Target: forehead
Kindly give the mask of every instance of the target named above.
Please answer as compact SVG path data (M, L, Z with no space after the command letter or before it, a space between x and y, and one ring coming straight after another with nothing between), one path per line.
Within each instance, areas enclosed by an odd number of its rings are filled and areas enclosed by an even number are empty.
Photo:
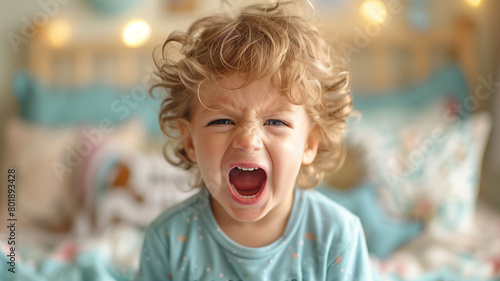
M219 80L218 81L202 85L198 94L198 102L204 110L213 111L220 111L225 109L244 110L250 107L255 110L270 109L290 111L294 111L303 106L291 104L286 97L280 94L272 82L270 78L266 78L254 81L245 86L246 81L244 77L239 75L233 75Z

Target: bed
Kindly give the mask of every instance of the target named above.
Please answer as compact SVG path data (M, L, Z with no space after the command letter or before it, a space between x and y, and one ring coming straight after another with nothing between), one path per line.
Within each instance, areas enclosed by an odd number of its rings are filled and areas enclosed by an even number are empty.
M151 51L161 40L151 40L152 44L136 49L127 49L117 42L79 42L62 49L53 48L43 40L34 40L29 44L27 68L16 76L13 85L20 113L9 120L5 136L7 151L1 162L3 170L12 167L17 171L18 192L15 275L10 274L8 234L0 237L2 280L131 280L136 270L145 227L162 210L190 196L189 175L163 161L161 148L165 140L160 131L156 116L160 101L146 95L151 81ZM383 32L369 39L371 43L350 58L354 87L354 107L362 112L360 117L353 116L347 138L347 157L345 167L335 174L328 175L317 189L358 215L364 226L376 280L500 280L500 215L477 200L482 155L491 124L488 114L475 112L472 102L480 98L474 90L478 82L474 40L474 23L460 18L455 29L425 34ZM356 46L351 34L334 33L338 40ZM366 75L366 65L371 65L373 75Z

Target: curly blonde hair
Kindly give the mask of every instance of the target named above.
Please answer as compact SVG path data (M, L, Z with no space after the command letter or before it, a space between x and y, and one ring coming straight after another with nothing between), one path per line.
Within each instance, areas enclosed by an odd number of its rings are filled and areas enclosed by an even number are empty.
M195 172L197 181L195 185L203 186L203 182L195 163L188 158L178 129L179 121L189 124L195 103L199 96L198 89L202 83L215 81L234 74L245 74L246 82L243 87L259 79L269 77L280 94L293 104L305 106L315 132L321 137L316 158L310 165L302 165L296 180L298 186L304 188L314 187L322 178L325 172L336 170L342 165L345 154L341 146L347 118L352 108L352 101L349 88L349 74L344 66L344 61L337 56L331 56L331 50L314 25L296 13L287 8L291 3L278 3L270 5L253 5L245 7L238 16L234 17L224 14L218 14L201 18L193 23L186 32L175 31L169 36L161 48L161 56L155 59L157 70L155 74L162 81L152 86L151 91L157 88L166 90L167 94L162 103L159 118L162 130L169 140L164 149L165 158L172 164ZM177 48L177 56L171 52Z

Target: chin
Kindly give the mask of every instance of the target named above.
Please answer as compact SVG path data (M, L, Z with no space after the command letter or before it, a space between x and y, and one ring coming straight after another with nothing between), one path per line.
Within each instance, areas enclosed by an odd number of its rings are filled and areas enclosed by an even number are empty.
M231 214L230 212L229 214L234 220L245 223L249 223L256 222L260 220L269 212L265 212L264 210L231 210Z
M256 222L260 220L266 216L270 211L267 207L267 204L265 204L265 200L259 204L246 205L242 205L232 201L232 198L225 198L229 200L227 200L222 204L218 202L219 205L229 217L236 221L246 223Z

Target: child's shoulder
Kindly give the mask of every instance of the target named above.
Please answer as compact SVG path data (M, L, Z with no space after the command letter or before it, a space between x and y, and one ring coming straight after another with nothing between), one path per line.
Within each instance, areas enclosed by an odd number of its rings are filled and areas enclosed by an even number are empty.
M353 214L344 207L335 202L316 190L315 189L301 191L302 211L307 217L307 223L309 227L323 229L326 233L333 234L338 243L342 240L350 240L351 234L363 231L358 217Z
M173 225L184 222L190 218L195 217L201 212L205 210L210 207L209 197L207 195L205 190L201 190L201 191L187 199L167 209L160 214L149 226L156 229L161 228L168 227L169 225Z
M302 201L307 205L312 212L319 213L316 215L324 214L328 214L329 219L334 219L343 221L347 221L358 220L357 216L356 216L344 207L336 202L332 200L320 192L314 189L309 189L307 190L301 190Z

